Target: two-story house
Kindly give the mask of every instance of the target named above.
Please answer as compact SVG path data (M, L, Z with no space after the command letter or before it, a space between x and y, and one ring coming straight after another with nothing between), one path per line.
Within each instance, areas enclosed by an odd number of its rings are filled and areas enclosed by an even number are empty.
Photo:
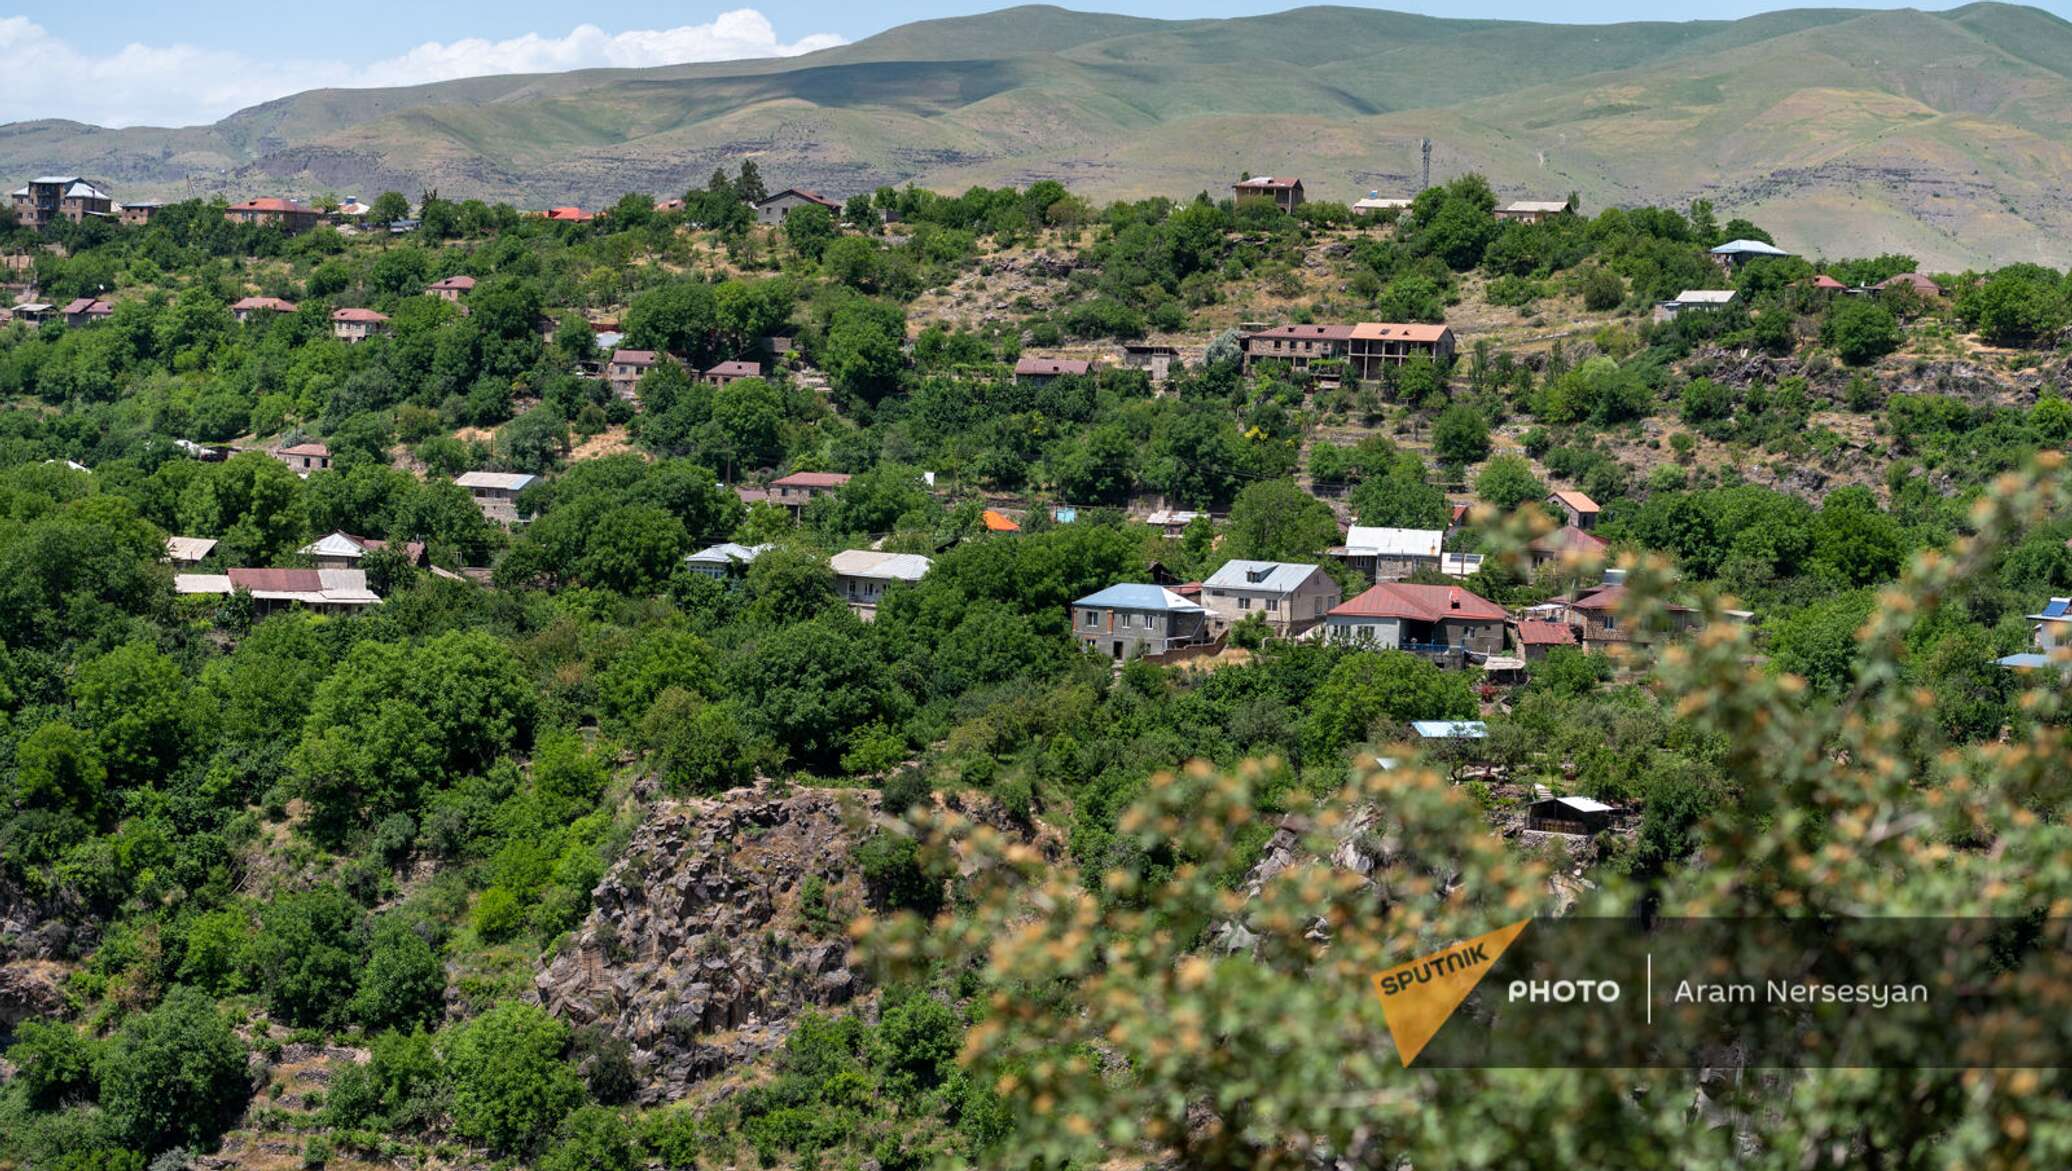
M1420 571L1441 569L1444 534L1441 530L1430 530L1358 525L1349 527L1344 545L1330 551L1349 568L1375 581L1399 580Z
M1505 648L1506 613L1501 607L1461 587L1385 582L1374 586L1332 610L1327 617L1325 636L1328 641L1377 649L1403 650L1428 656L1443 663L1462 666L1470 656L1500 655Z
M1114 585L1072 603L1072 635L1084 645L1117 660L1144 655L1157 655L1176 648L1209 641L1209 613L1204 607L1161 585L1126 583Z
M277 297L259 296L249 296L231 304L230 309L237 321L245 323L263 314L292 314L298 311L298 304Z
M854 549L838 552L829 561L835 575L837 594L866 622L874 618L878 606L889 589L896 585L919 582L933 565L929 558L918 555Z
M1526 549L1531 568L1535 574L1550 568L1557 569L1570 558L1603 557L1609 549L1609 543L1595 534L1572 523L1528 542Z
M724 387L740 379L760 377L762 368L756 362L741 360L731 360L719 363L701 372L700 381L705 384L717 388Z
M471 471L456 477L454 483L468 492L482 515L489 520L507 527L518 520L515 504L516 497L541 479L533 474L484 471Z
M425 294L453 303L458 303L464 295L471 291L477 283L475 277L464 275L456 275L444 278L427 286L425 290Z
M1262 615L1273 632L1285 636L1298 634L1321 621L1343 596L1336 581L1318 565L1232 559L1202 582L1202 600L1217 626L1226 626L1255 615Z
M43 229L60 218L77 224L90 216L107 216L113 213L113 198L95 183L76 176L43 176L32 180L28 185L11 193L11 202L17 222L22 226L34 230Z
M2026 616L2032 624L2032 650L2002 657L1996 661L2000 666L2010 668L2040 669L2050 664L2052 654L2060 647L2072 645L2072 597L2052 597L2040 611Z
M803 471L789 474L771 482L769 498L771 502L784 506L792 512L795 518L812 499L836 492L850 481L851 475L843 473Z
M336 530L298 549L299 554L310 559L312 566L321 569L351 569L360 567L364 557L371 552L390 548L390 542L382 539L367 538ZM398 550L409 564L419 566L425 564L425 547L422 542L412 541L404 543Z
M1601 511L1600 506L1589 495L1577 490L1557 490L1550 493L1546 501L1548 506L1563 515L1565 525L1584 530L1594 529Z
M1613 644L1649 642L1654 631L1640 629L1639 624L1623 612L1628 591L1624 584L1607 584L1578 596L1568 606L1581 646L1586 650L1603 649ZM1669 634L1679 634L1691 629L1701 622L1701 614L1691 607L1672 603L1664 607Z
M374 310L363 308L342 308L333 311L330 318L334 336L349 343L357 343L389 331L389 317Z
M271 197L262 197L231 205L225 209L225 218L228 222L277 227L289 234L298 234L313 229L319 223L320 213L315 209L290 199Z

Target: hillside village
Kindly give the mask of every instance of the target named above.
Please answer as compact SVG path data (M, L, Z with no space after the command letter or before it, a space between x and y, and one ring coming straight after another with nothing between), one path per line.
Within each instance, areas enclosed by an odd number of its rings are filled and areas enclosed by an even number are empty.
M1641 903L1760 913L1887 884L2019 910L1992 835L2048 852L2062 787L1969 786L1967 769L2062 749L2062 649L2072 637L2065 275L2036 265L1926 273L1909 257L1821 258L1708 205L1592 209L1561 191L1500 196L1472 173L1419 190L1321 192L1290 176L1231 175L1229 190L1096 206L1063 187L771 191L752 159L692 190L533 210L420 193L125 204L107 182L37 177L0 214L0 732L8 774L0 811L0 1166L452 1166L903 1166L1045 1157L1246 1166L1277 1148L1216 1091L1310 1046L1344 1068L1388 1047L1369 1020L1246 1057L1276 998L1223 988L1247 1025L1169 1039L1120 1006L1163 999L1185 1025L1217 956L1285 954L1276 995L1304 988L1320 934L1349 959L1328 994L1356 1003L1378 958L1483 894L1522 913L1624 913ZM1352 1158L1432 1158L1441 1136L1345 1129L1294 1090L1258 1108ZM1899 851L1855 810L1937 791L1982 803L1973 824ZM1693 1089L1665 1071L1660 1095L1617 1091L1593 1109L1674 1136ZM1315 872L1345 876L1359 911L1314 912ZM1718 1123L1751 1144L1792 1145L1749 1112ZM1774 813L1802 796L1831 838ZM1196 1046L1201 1066L1163 1066L1169 1045Z

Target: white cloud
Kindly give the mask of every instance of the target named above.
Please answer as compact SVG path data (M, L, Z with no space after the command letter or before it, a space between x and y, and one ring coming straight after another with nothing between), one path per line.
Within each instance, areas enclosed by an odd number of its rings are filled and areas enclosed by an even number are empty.
M83 52L24 17L0 18L0 122L64 117L107 126L206 124L241 108L311 88L396 86L506 73L554 72L597 67L639 67L748 58L792 56L845 43L837 34L811 34L785 44L765 15L751 8L722 13L708 24L610 33L587 23L558 38L532 33L498 42L473 37L446 43L428 42L398 56L361 66L330 60L257 60L238 53L180 44L159 46L132 44L100 57Z

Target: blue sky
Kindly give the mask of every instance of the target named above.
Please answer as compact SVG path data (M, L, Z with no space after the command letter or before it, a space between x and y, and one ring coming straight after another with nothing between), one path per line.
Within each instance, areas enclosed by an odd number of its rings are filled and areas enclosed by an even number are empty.
M745 6L630 0L592 0L581 4L504 0L493 4L411 0L351 0L344 4L253 5L206 2L167 4L162 0L90 0L36 7L33 15L0 16L0 122L59 116L108 125L207 123L239 108L315 86L395 85L493 73L789 55L865 37L907 21L991 10L1004 4L935 0L887 6L820 0L736 0ZM1403 1L1375 6L1451 16L1596 22L1661 19L1670 9L1658 0L1584 0L1557 8L1515 0ZM1067 7L1176 19L1259 14L1294 7L1295 3L1228 0L1092 0ZM1716 20L1796 5L1758 0L1715 0L1702 14ZM1908 5L1862 0L1851 7L1900 7ZM2072 0L2040 5L2063 16Z

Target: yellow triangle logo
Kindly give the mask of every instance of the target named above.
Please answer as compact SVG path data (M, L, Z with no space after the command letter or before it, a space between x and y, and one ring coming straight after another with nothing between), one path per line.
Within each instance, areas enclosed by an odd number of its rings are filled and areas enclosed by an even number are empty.
M1403 1067L1408 1067L1531 920L1524 920L1446 947L1439 951L1376 974L1372 981Z

